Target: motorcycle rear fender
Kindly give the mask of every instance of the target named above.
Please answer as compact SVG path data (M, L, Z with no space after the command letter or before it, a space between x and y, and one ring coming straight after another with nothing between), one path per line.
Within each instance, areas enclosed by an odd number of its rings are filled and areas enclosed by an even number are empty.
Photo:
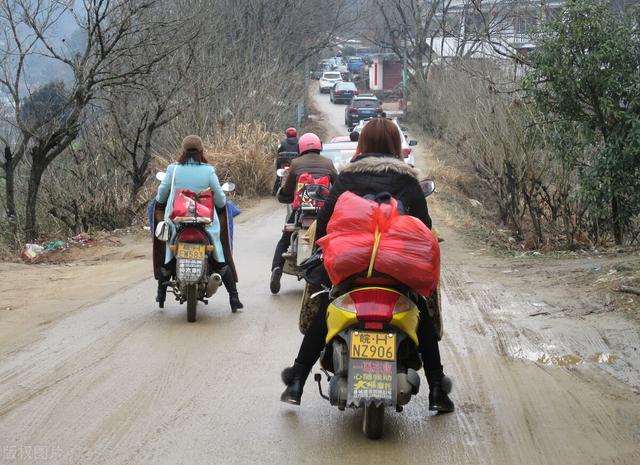
M328 344L335 336L349 327L359 323L355 312L337 307L332 301L328 307L326 316L327 330L326 343ZM419 310L414 303L409 310L393 314L392 320L388 323L397 328L401 332L405 334L418 346L419 344L417 334L417 330L419 319ZM367 287L359 289L372 289L375 287Z

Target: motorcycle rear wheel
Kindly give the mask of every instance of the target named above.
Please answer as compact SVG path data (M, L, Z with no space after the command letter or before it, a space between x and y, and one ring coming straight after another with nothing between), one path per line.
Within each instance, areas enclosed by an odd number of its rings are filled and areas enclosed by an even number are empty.
M382 437L384 424L384 412L385 408L384 405L376 406L373 404L364 407L363 422L362 424L363 432L368 439L379 439Z
M187 286L186 290L187 302L187 318L188 322L195 322L196 320L197 296L197 285L192 284Z

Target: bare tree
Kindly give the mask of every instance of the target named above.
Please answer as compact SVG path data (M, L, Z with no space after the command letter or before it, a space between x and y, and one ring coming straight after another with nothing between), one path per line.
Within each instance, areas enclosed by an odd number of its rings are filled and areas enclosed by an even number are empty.
M129 85L141 76L147 75L166 53L158 53L148 56L141 44L168 52L173 47L171 39L177 33L177 23L172 20L158 20L151 12L162 5L160 0L116 1L86 0L82 3L53 1L3 0L0 4L0 21L4 35L4 47L0 52L3 59L3 69L0 78L0 87L10 99L13 112L11 123L17 131L14 141L5 140L5 144L10 147L10 157L3 162L6 177L7 215L15 217L15 195L13 174L17 165L27 156L30 162L30 172L26 199L24 235L27 240L33 240L38 234L36 212L37 200L43 174L49 165L71 145L82 128L84 111L91 102L119 87ZM29 60L37 58L66 71L71 78L53 93L43 93L41 86L31 81L28 74ZM81 32L82 44L76 48L70 46L55 33L60 22L72 20ZM43 113L33 111L39 103L46 109L48 98L58 101L56 110Z

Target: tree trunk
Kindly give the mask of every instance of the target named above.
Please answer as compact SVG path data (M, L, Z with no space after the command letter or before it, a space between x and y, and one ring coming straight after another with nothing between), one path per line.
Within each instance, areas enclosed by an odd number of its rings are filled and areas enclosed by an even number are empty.
M615 242L618 245L622 245L623 241L623 233L618 202L617 196L613 192L611 200L612 222L612 226Z
M5 147L5 162L4 166L5 176L5 189L6 203L5 210L8 220L10 232L13 240L17 243L18 236L17 215L15 201L15 171L16 167L13 162L13 156L9 147Z
M25 211L25 240L28 242L32 242L38 237L37 216L37 203L39 190L43 173L45 168L42 164L37 162L37 157L34 157L29 180L26 206Z

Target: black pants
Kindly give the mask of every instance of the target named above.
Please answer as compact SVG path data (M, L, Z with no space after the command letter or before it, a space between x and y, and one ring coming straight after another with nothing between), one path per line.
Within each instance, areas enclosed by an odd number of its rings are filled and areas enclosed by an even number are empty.
M281 255L286 252L290 244L292 232L283 232L281 237L276 246L272 263L271 270L277 267L283 268L285 260ZM293 213L287 218L287 223L293 222L295 218L295 213Z
M420 313L420 317L418 329L418 338L426 376L429 385L442 379L443 373L436 330L433 319L428 314L425 299L420 299L418 306ZM328 294L321 294L320 308L303 338L296 361L310 369L317 362L324 347L327 332L326 319L326 310L329 303Z

